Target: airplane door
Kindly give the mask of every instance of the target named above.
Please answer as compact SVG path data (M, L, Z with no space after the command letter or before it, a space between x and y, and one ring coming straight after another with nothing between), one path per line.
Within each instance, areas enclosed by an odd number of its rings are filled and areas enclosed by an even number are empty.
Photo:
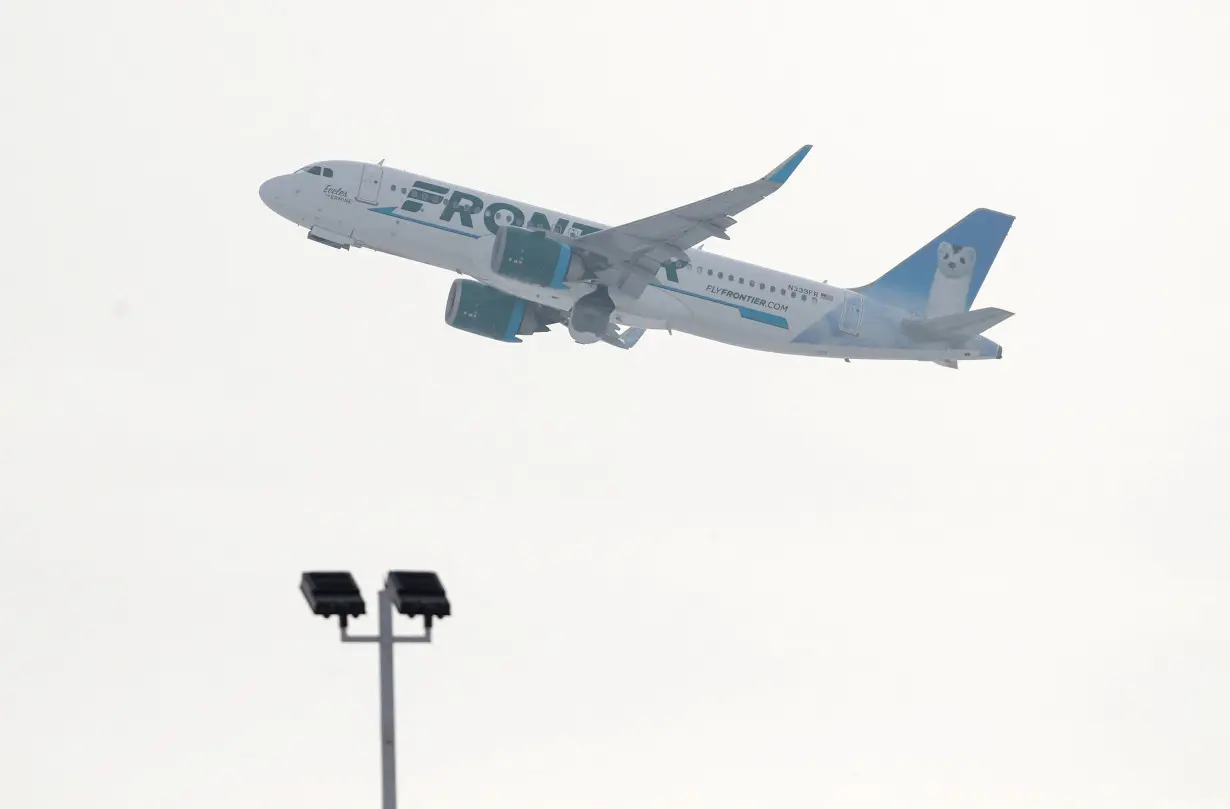
M853 335L858 335L862 317L862 299L859 294L852 292L846 292L839 328L843 331Z
M372 204L377 204L382 181L383 166L364 164L360 187L355 197L361 202Z

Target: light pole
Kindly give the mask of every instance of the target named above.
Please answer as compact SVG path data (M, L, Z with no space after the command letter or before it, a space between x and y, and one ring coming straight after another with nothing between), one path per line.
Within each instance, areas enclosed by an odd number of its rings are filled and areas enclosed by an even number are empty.
M345 571L303 572L300 589L314 613L322 617L338 617L341 640L345 643L378 643L379 650L382 772L382 809L396 809L396 772L393 644L398 643L430 643L433 619L451 615L451 606L439 578L434 572L390 571L378 596L379 632L373 636L356 636L348 633L348 619L365 615L366 605L353 576ZM395 636L393 630L393 608L407 617L424 616L424 633L420 636Z

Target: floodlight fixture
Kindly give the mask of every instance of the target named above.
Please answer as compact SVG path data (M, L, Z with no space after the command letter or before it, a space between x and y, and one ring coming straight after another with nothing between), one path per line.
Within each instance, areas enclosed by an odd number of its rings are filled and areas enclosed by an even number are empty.
M300 589L315 614L326 618L337 616L344 625L348 617L359 617L366 613L366 604L351 573L343 571L321 572L306 572L302 575Z
M390 571L386 579L385 589L390 592L395 608L404 615L411 618L422 615L428 628L434 618L442 618L451 615L451 607L445 590L437 574L433 572L411 571Z
M375 643L379 644L382 771L382 809L396 809L395 726L393 677L393 643L430 643L432 639L432 620L451 615L451 606L438 575L433 572L411 571L390 571L379 594L379 633L371 636L355 636L348 632L348 618L363 616L366 611L364 600L352 575L343 571L303 572L300 588L313 612L319 616L339 618L341 641L348 643ZM392 625L394 608L408 617L424 616L425 633L420 636L395 636Z

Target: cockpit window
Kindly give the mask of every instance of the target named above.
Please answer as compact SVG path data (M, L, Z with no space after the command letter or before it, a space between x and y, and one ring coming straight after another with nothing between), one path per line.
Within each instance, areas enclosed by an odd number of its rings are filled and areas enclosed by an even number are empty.
M311 168L307 169L307 173L320 176L322 170L320 166L312 166Z
M314 166L300 168L296 173L305 173L332 178L334 175L333 169L327 167L323 167L319 165L312 165Z
M327 167L323 167L323 177L333 177L333 170Z

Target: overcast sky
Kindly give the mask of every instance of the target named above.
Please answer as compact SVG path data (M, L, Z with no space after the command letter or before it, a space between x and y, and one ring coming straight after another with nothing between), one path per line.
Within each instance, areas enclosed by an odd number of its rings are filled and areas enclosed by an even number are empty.
M455 605L434 646L398 649L399 749L403 805L444 809L800 808L1223 809L1230 805L1230 560L1227 279L1230 6L1223 2L655 2L101 3L10 0L0 12L4 246L0 280L0 807L158 809L378 806L379 762L376 650L337 644L334 626L310 617L296 586L302 569L352 568L371 596L389 567L438 569ZM793 359L652 332L631 352L574 344L563 330L508 346L447 328L442 319L451 273L369 252L326 250L260 204L259 182L324 158L372 160L607 223L633 220L760 177L805 142L816 146L785 189L741 216L730 241L707 249L842 286L867 283L977 206L1019 217L977 301L1019 313L988 335L1005 346L1004 360L962 366Z

